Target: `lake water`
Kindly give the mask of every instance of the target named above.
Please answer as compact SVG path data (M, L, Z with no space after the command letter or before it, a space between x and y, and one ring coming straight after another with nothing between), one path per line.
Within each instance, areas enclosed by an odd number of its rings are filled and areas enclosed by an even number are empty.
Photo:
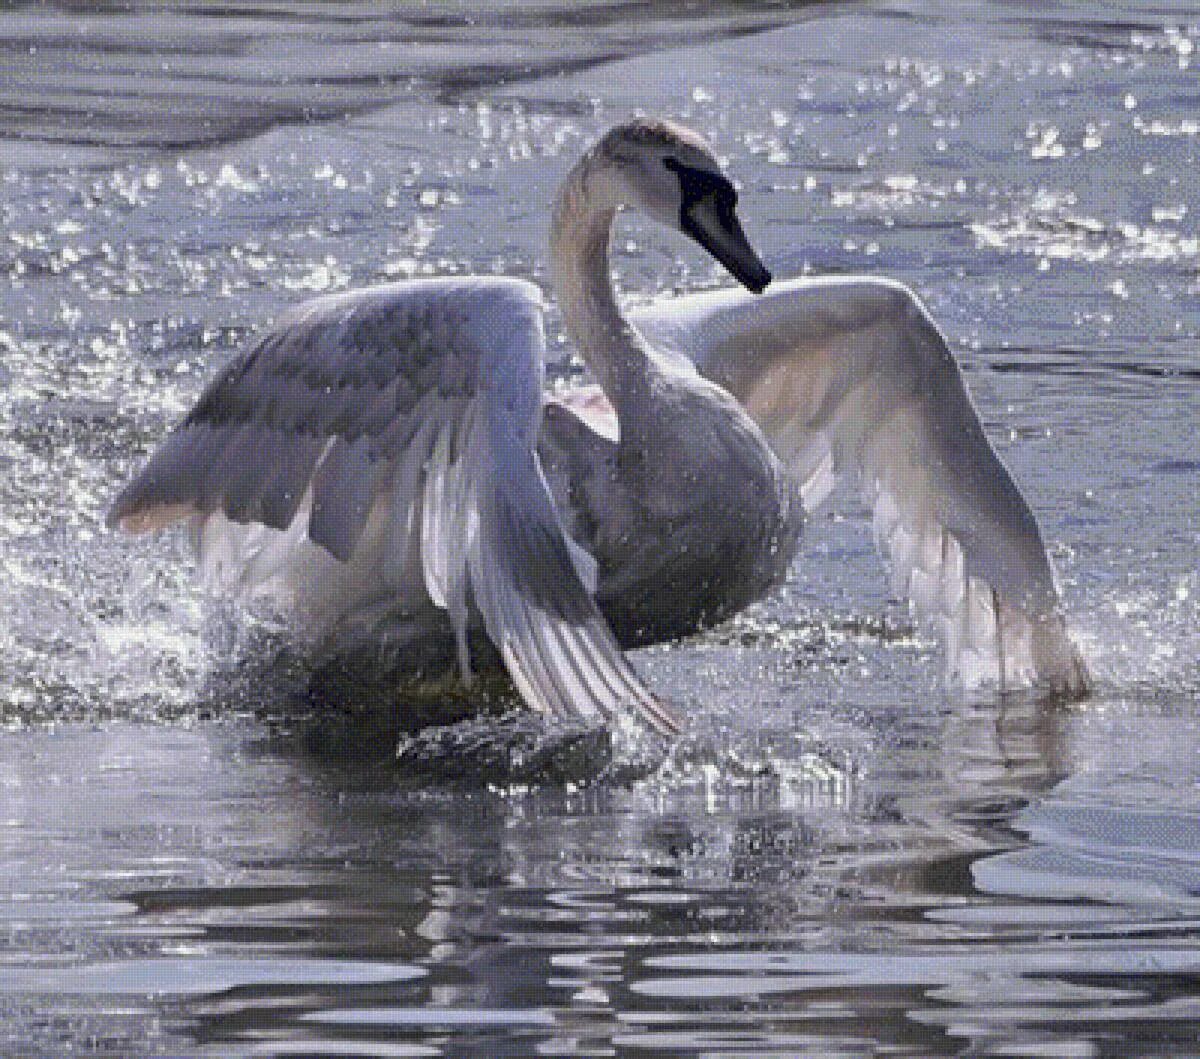
M571 4L267 3L0 5L0 1055L107 1056L1155 1056L1200 1054L1200 454L1200 18L1193 3ZM994 441L1040 518L1099 690L1078 707L942 690L939 656L888 596L863 513L849 501L816 519L786 589L726 628L634 658L647 679L691 714L690 731L661 763L629 762L595 738L553 739L535 725L495 719L409 740L397 761L394 734L313 715L296 705L306 663L268 626L198 594L182 539L119 540L100 524L107 498L242 341L286 306L317 291L430 272L503 271L543 280L546 215L556 182L597 132L638 108L683 119L711 137L742 185L746 227L777 274L858 270L890 275L915 286L949 335ZM629 300L728 282L715 266L673 237L630 219L618 233L616 265Z

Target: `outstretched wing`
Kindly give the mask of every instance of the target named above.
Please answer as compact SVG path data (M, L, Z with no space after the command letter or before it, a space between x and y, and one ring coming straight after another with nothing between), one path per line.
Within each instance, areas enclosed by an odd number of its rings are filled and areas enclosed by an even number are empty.
M998 674L1001 686L1032 681L1069 694L1086 691L1089 676L1068 635L1056 586L1036 520L985 436L950 349L914 295L902 286L885 280L834 277L801 279L775 285L756 300L736 291L715 292L653 306L636 319L654 344L687 354L702 372L737 396L800 482L806 508L814 510L842 477L852 479L873 512L874 538L890 564L894 590L908 598L921 618L934 619L946 644L950 678L968 683L982 675Z
M190 517L198 526L202 568L210 582L248 594L265 585L285 585L300 611L336 618L375 600L420 612L432 604L447 611L455 630L464 677L469 677L466 633L473 605L527 704L550 716L609 720L630 709L664 732L678 728L672 714L648 692L620 651L581 577L589 559L571 551L534 450L542 411L543 339L540 296L533 285L505 279L449 280L388 285L311 301L292 312L215 379L180 426L170 434L111 506L109 523L137 533Z

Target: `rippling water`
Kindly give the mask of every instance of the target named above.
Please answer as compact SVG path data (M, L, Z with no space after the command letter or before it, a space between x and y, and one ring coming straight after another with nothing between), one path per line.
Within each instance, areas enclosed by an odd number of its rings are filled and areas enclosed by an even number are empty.
M1200 417L1200 21L1192 4L602 4L322 5L273 2L250 5L0 4L0 946L0 1055L473 1055L1196 1055L1200 1013L1200 663L1196 423ZM959 700L940 690L938 656L888 597L863 514L850 502L817 520L786 590L727 628L636 657L649 680L693 713L691 733L661 761L588 735L555 735L518 720L489 720L407 740L396 763L393 734L312 717L297 703L306 665L268 625L200 597L181 539L115 540L99 522L114 489L251 331L309 293L411 274L503 271L544 280L545 215L557 180L595 133L636 108L680 117L708 133L742 183L747 227L778 274L869 269L912 283L950 334L991 434L1040 517L1100 690L1086 705L1058 710L1018 696ZM629 299L725 282L717 268L663 233L630 220L618 235L617 267Z

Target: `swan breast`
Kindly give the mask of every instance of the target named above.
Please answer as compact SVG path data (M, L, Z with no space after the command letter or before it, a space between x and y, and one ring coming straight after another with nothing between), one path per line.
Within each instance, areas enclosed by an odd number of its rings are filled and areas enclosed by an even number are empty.
M722 389L699 377L665 380L656 389L654 414L622 427L620 442L594 428L597 412L594 393L563 394L548 404L538 451L569 533L596 558L598 566L597 602L623 646L636 646L676 638L724 621L783 581L796 550L803 523L803 511L797 490L752 420Z

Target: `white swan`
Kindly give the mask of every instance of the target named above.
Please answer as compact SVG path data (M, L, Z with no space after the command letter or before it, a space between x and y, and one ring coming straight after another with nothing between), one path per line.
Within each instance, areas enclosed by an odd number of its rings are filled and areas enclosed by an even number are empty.
M316 299L291 311L220 374L111 506L109 523L137 533L187 518L195 531L203 578L217 590L272 597L326 642L391 644L403 664L424 667L432 655L456 660L466 681L484 629L525 702L547 715L610 720L632 711L662 732L678 729L678 718L647 690L620 648L681 635L732 615L782 581L796 548L805 508L820 503L837 474L853 477L873 507L880 544L891 559L898 588L943 628L952 673L983 651L1004 683L1032 680L1072 694L1087 689L1087 671L1066 632L1059 598L1034 518L985 438L950 352L912 295L899 285L873 280L798 280L757 299L731 291L680 299L627 320L619 311L609 277L608 246L616 210L629 205L692 236L755 293L771 280L737 223L734 190L699 136L669 123L638 119L612 129L573 167L558 195L552 227L553 280L566 327L600 386L554 395L543 393L542 301L534 285L505 278L451 278L393 284Z

